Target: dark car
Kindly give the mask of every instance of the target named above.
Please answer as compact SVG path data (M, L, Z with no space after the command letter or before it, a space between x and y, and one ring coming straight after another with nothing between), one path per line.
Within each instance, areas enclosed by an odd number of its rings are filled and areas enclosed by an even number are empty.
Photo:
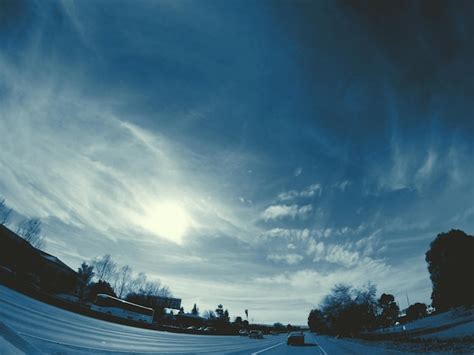
M304 345L304 334L301 332L292 332L288 335L287 340L287 345Z
M247 330L243 329L239 331L239 335L242 336L248 336L249 334Z
M249 334L249 338L258 339L263 339L263 333L259 330L251 330Z

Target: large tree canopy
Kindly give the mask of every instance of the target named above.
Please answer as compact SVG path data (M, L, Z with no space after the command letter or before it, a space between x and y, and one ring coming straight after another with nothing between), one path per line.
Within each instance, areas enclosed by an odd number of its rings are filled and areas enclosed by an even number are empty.
M439 311L443 311L461 305L472 305L474 302L474 237L460 230L451 230L449 233L440 233L431 244L430 248L426 254L426 260L428 264L428 268L433 286L432 297L431 295L433 306Z

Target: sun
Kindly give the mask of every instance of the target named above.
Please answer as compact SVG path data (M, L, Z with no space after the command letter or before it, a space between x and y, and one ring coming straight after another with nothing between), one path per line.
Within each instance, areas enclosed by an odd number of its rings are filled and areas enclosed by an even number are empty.
M164 201L166 202L153 203L146 209L146 213L141 219L140 223L143 228L151 232L178 244L182 244L182 239L186 231L190 225L191 220L185 209L177 202L169 201Z

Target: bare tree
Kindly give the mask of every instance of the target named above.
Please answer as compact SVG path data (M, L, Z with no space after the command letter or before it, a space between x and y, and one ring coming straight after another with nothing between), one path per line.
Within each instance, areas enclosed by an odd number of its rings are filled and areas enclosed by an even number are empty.
M162 288L161 286L158 296L165 297L173 297L173 295L171 291L168 286L163 286Z
M204 310L203 317L209 320L211 320L216 319L216 315L214 311L210 310L206 310L205 312Z
M146 282L145 287L140 291L144 294L148 296L173 297L172 296L172 294L170 290L167 286L162 286L160 281L158 280L159 281L150 282Z
M155 296L159 295L161 287L161 283L159 282L152 282L148 281L150 282L146 282L145 286L142 291L145 295L154 296Z
M0 198L0 225L5 225L8 221L10 217L12 210L12 209L7 206L3 197L1 200Z
M115 292L119 298L121 298L127 294L130 288L132 279L132 269L129 265L125 265L120 268L116 274L117 274L117 280L115 290Z
M26 219L21 222L20 223L17 228L17 234L19 235L33 246L36 248L40 249L44 246L44 242L43 238L41 234L41 222L39 218L32 218L30 219Z
M117 264L114 262L109 254L107 254L102 257L94 259L91 263L95 270L95 275L98 280L106 281L110 283L113 279L116 273L117 268Z
M145 288L147 283L146 278L147 280L146 275L144 272L140 272L137 276L132 279L130 283L129 290L130 293L139 293L146 289Z

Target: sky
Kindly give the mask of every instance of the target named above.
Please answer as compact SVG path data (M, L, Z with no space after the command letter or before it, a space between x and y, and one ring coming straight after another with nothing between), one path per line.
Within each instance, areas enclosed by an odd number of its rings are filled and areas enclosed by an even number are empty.
M6 1L0 3L0 194L14 211L11 227L22 218L41 218L46 250L76 269L82 261L109 253L115 260L166 284L189 311L196 302L202 312L223 303L232 317L243 316L246 308L253 322L306 324L308 314L337 282L362 287L371 281L379 293L393 293L403 309L409 301L430 303L431 284L424 257L436 234L458 228L474 234L474 108L471 102L474 94L474 4L469 1L279 1L205 1L91 1Z

